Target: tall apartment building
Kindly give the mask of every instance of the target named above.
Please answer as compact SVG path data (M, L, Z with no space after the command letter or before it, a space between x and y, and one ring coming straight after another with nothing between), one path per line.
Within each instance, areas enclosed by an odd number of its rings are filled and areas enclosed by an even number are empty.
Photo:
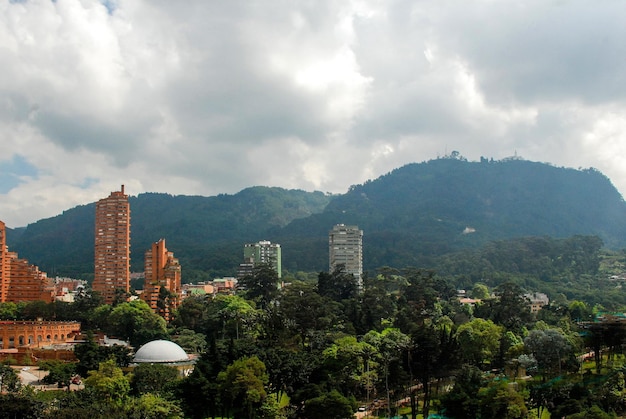
M130 208L128 197L124 191L124 184L119 191L111 192L109 197L99 200L96 204L95 231L95 270L92 288L101 294L106 304L111 304L116 298L119 292L128 293L130 289Z
M329 266L330 272L334 271L339 265L343 265L345 272L354 275L360 286L362 283L362 244L363 231L356 226L349 226L342 224L336 224L329 233Z
M281 249L280 244L274 244L269 241L260 241L256 243L248 244L244 244L244 262L239 266L238 277L240 278L250 273L254 267L255 264L262 263L267 263L272 265L280 278L282 277L282 270Z
M181 267L177 258L174 257L173 252L168 251L165 245L165 239L162 239L157 242L152 244L151 249L147 250L145 254L145 271L144 290L140 297L147 302L154 312L162 316L168 322L171 318L171 314L180 304L182 291L181 282Z
M5 255L8 249L6 243L6 228L4 222L0 221L0 302L5 302L8 290L9 282L9 264L7 259Z
M6 242L6 228L4 223L0 221L0 302L12 302L35 301L40 300L51 303L54 299L54 286L52 281L45 272L39 270L37 266L29 264L27 260L19 258L17 253L9 251Z

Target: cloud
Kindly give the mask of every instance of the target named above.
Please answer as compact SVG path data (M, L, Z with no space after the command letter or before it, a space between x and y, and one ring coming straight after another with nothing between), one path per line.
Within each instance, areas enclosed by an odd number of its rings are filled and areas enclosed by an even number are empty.
M261 3L187 1L183 4L162 0L30 0L0 4L0 134L5 149L0 164L0 218L13 228L104 197L124 183L131 195L146 191L206 195L234 193L249 185L265 185L337 192L410 162L423 161L454 150L475 161L481 156L501 158L517 153L525 158L571 167L596 167L610 177L621 191L626 191L624 108L626 24L620 0L590 4L581 0L564 2L526 1L496 2L484 0L462 5L452 0L425 2L364 0L301 2L274 0Z

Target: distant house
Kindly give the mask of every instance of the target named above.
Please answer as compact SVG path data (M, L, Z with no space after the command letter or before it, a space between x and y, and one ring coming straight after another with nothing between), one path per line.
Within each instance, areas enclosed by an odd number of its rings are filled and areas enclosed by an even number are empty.
M460 298L459 297L459 302L463 305L468 305L473 307L477 304L478 304L483 300L479 299L475 299L464 297Z
M528 293L523 296L529 301L531 313L536 313L541 310L542 307L549 304L549 299L547 295L543 293L536 292L534 293Z

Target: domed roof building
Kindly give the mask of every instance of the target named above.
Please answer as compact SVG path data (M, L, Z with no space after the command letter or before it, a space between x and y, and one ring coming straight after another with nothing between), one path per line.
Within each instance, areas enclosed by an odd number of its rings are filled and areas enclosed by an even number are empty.
M194 362L184 350L177 344L173 342L165 340L156 340L147 343L140 347L136 352L133 358L133 363L138 364L146 363L155 364L163 364L177 368L183 375L188 375L193 368Z

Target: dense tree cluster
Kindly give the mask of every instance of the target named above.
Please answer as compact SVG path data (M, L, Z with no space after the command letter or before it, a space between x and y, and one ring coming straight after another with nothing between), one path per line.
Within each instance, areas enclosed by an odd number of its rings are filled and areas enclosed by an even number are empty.
M166 365L144 365L130 369L131 353L126 347L100 347L89 334L85 342L75 348L78 363L42 362L38 367L50 371L45 380L66 390L75 374L82 375L85 389L46 396L19 385L14 369L3 366L0 370L2 417L107 418L281 418L332 419L352 418L360 405L374 415L424 417L436 412L450 418L533 418L548 410L554 417L609 417L626 412L625 364L621 349L626 342L626 327L619 318L609 318L595 300L550 293L553 301L534 315L525 294L542 289L529 288L528 272L482 278L469 284L469 295L480 300L472 305L461 305L458 296L459 277L430 270L381 268L375 275L365 275L362 287L341 269L311 276L290 277L282 288L271 266L261 264L245 279L236 295L191 296L184 300L168 326L140 300L104 305L95 293L84 293L73 303L0 303L0 317L11 319L80 319L87 331L100 331L129 342L136 348L147 341L162 338L174 340L188 351L199 355L193 372L185 378ZM588 268L606 274L607 261L616 262L621 256L600 256L592 239L574 238L562 241L541 240L546 252L554 245L582 252L559 265L558 275L577 275L571 267L587 263ZM592 321L599 315L606 317L604 322ZM498 253L506 255L506 245Z

